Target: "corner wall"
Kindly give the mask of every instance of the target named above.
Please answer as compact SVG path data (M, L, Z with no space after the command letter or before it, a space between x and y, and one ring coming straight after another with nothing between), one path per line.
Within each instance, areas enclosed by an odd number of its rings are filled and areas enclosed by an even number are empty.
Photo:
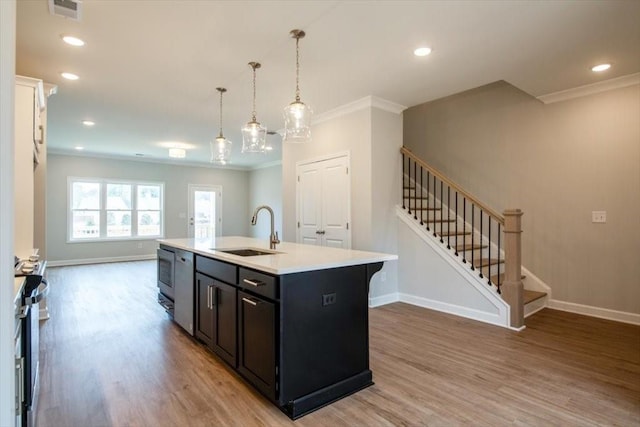
M285 241L296 242L296 163L346 151L350 152L352 249L390 253L397 254L397 220L394 213L394 207L400 197L399 168L399 149L402 144L402 115L375 106L376 98L365 98L345 107L342 114L330 112L330 118L313 125L312 131L313 141L307 144L283 144L282 176L283 180L283 236ZM377 299L397 292L397 261L385 262L382 271L374 275L371 282L370 299L374 305Z
M552 288L554 300L570 304L640 314L640 262L640 109L640 85L634 85L546 105L506 82L498 82L411 108L404 112L404 145L499 212L507 208L523 209L523 265ZM591 223L591 211L607 210L607 224Z
M282 206L283 202L282 191L282 165L278 165L263 168L255 169L249 172L249 216L247 219L248 223L253 212L259 205L268 205L274 210L274 218L275 230L279 232L280 240L282 240L283 231L282 226ZM270 231L270 224L268 214L260 212L256 226L249 226L249 236L260 239L269 239Z

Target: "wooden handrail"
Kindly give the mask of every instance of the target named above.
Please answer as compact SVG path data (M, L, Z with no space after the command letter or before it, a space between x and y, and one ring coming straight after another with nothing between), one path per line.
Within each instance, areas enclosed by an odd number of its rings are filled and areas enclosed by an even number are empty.
M476 206L495 219L499 223L504 226L505 221L503 216L487 206L465 190L460 186L448 178L438 170L425 163L424 161L420 159L408 149L405 147L401 147L401 153L405 154L415 161L415 162L452 188L469 200Z

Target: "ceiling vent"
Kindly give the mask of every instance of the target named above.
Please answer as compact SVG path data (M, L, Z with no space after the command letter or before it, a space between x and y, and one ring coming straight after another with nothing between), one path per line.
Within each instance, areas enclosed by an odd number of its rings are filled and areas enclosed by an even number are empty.
M81 19L82 4L81 0L48 0L49 10L52 15L60 16L78 21Z

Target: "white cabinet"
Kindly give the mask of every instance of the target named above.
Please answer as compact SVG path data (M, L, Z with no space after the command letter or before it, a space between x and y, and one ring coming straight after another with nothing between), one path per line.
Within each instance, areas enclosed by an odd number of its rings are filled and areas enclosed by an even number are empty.
M323 160L299 164L297 168L297 242L301 243L342 248L347 249L351 248L350 213L350 191L349 158L345 155Z

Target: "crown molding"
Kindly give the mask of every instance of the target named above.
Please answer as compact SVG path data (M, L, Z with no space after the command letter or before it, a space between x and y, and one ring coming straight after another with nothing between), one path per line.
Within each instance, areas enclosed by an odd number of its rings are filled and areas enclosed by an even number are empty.
M50 147L47 152L49 154L79 157L118 160L123 160L135 162L160 164L164 164L174 166L197 167L212 169L229 170L248 171L252 169L247 166L219 166L214 164L184 161L174 161L163 159L155 159L151 158L123 156L107 154L64 150Z
M269 162L257 165L250 168L251 171L262 169L269 168L282 165L282 161L281 160L277 160L275 161Z
M581 86L540 96L536 98L546 104L558 102L594 94L638 84L640 84L640 73L635 73L629 75Z
M376 108L396 114L400 114L408 107L374 96L368 96L344 105L343 105L318 115L312 120L312 125L314 125L346 115L363 109L372 108Z

